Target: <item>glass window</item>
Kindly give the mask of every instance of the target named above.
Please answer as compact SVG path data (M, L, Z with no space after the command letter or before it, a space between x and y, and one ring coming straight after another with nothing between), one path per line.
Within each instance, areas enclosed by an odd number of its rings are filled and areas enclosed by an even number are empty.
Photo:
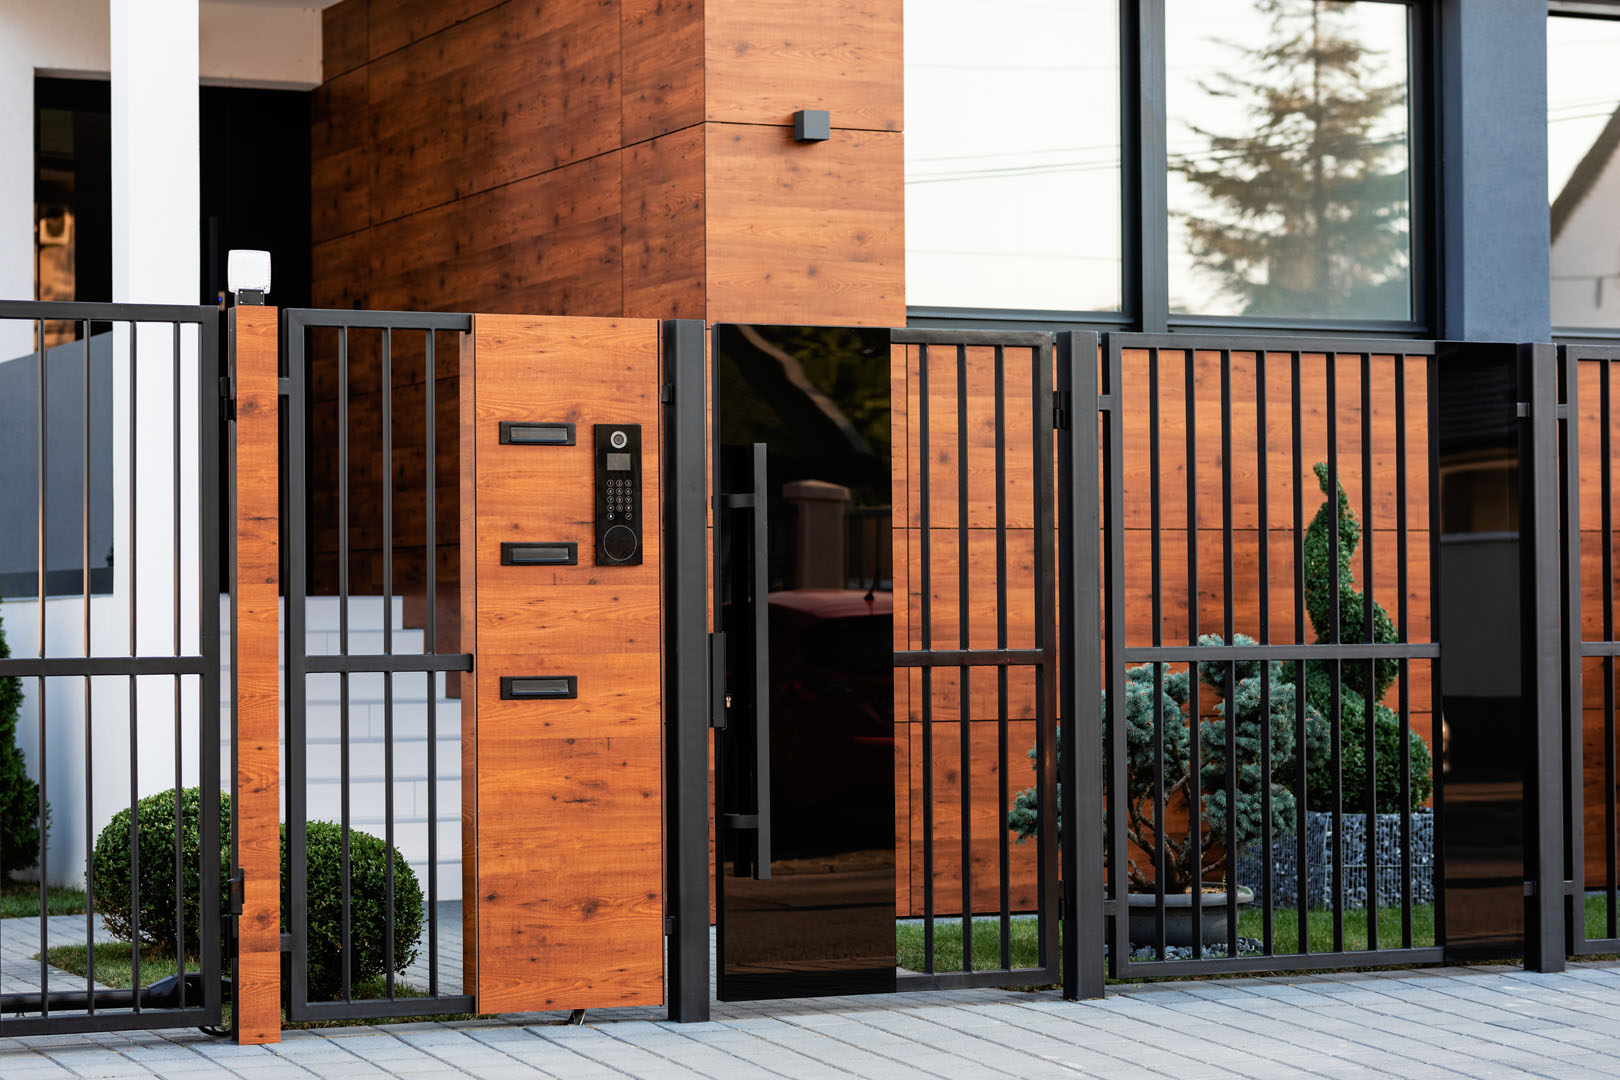
M1118 0L905 0L905 26L907 299L910 306L1075 311L1118 311L1121 292Z
M1620 20L1552 17L1548 26L1548 173L1551 220L1551 316L1554 327L1620 328L1620 151Z
M1172 312L1198 315L1401 320L1412 318L1408 81L1408 9L1404 4L1286 0L1167 0L1166 11L1169 305Z

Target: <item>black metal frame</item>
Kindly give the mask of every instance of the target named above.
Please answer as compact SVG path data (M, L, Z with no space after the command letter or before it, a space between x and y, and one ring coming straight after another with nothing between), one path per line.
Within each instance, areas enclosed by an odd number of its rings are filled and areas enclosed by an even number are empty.
M1236 664L1244 661L1309 660L1373 664L1385 658L1399 661L1403 793L1410 778L1406 734L1410 729L1409 663L1416 658L1434 661L1431 747L1440 745L1439 643L1410 641L1407 605L1406 428L1405 373L1412 360L1425 365L1428 378L1431 596L1438 596L1438 496L1434 463L1436 359L1433 342L1172 335L1110 334L1105 339L1100 411L1105 417L1103 510L1106 530L1104 642L1108 690L1122 690L1129 664L1153 664L1156 705L1166 667L1186 664L1195 694L1200 664L1225 663L1225 715L1232 716ZM1200 645L1196 600L1189 602L1188 644L1170 647L1162 643L1158 359L1161 351L1185 355L1186 441L1187 595L1198 594L1195 353L1217 353L1221 362L1221 461L1231 460L1231 358L1234 353L1257 356L1256 454L1259 465L1259 531L1268 535L1265 357L1288 356L1291 375L1295 642L1271 641L1267 544L1260 545L1258 645L1237 647L1235 640L1231 469L1223 470L1222 527L1224 618L1221 645ZM1339 485L1335 364L1344 356L1359 361L1361 373L1362 587L1370 596L1373 584L1371 404L1371 358L1386 355L1395 359L1397 535L1400 546L1398 644L1306 643L1302 547L1306 526L1301 485L1301 357L1321 355L1326 365L1327 466L1332 487ZM1298 953L1276 955L1272 913L1271 739L1261 738L1262 872L1266 878L1262 955L1238 955L1238 893L1226 889L1227 939L1225 957L1203 957L1200 904L1192 905L1192 960L1166 959L1163 845L1156 850L1155 960L1132 960L1128 930L1127 831L1120 800L1126 797L1126 735L1117 692L1108 693L1101 725L1080 738L1106 737L1108 765L1105 917L1110 923L1108 967L1114 978L1420 964L1443 959L1442 867L1435 851L1437 946L1412 946L1411 812L1403 800L1402 945L1386 949L1377 943L1376 829L1367 829L1368 950L1344 951L1343 849L1336 841L1333 852L1335 950L1310 953L1307 929L1304 800L1299 801ZM1124 412L1137 404L1124 398L1123 355L1127 350L1147 352L1149 417L1153 645L1126 644L1123 545ZM1331 722L1334 768L1334 836L1345 804L1337 779L1340 740L1339 683L1335 677ZM1189 837L1194 844L1192 894L1200 895L1203 850L1199 798L1190 799ZM1226 725L1227 835L1235 827L1235 725ZM1300 789L1305 776L1305 699L1299 693L1295 757ZM1165 822L1163 767L1155 775L1154 821ZM1261 679L1262 712L1269 726L1271 679ZM1191 774L1199 777L1197 726L1189 743ZM1330 564L1339 560L1337 515L1332 516ZM1338 626L1338 578L1333 574L1330 587L1334 626ZM1235 879L1236 852L1227 851L1227 881ZM1354 811L1371 814L1375 807L1370 783L1365 806ZM1365 641L1372 642L1372 604L1368 604ZM1155 713L1156 738L1163 738L1164 717ZM1365 704L1370 718L1373 702L1370 679ZM1372 761L1372 723L1365 750ZM1442 796L1438 782L1435 791L1437 814ZM1081 702L1080 717L1095 716Z
M1438 158L1438 5L1414 0L1360 0L1367 3L1396 4L1408 8L1408 129L1411 257L1410 320L1356 320L1200 315L1169 310L1169 235L1165 0L1121 0L1119 11L1122 307L1117 311L1073 311L908 307L908 320L912 326L944 328L967 325L1008 329L1109 330L1162 333L1174 330L1202 333L1289 332L1344 335L1417 335L1436 332L1439 326L1440 194L1438 171L1429 164Z
M38 656L0 659L0 675L36 679L38 723L38 812L40 820L40 992L0 995L0 1037L218 1025L223 1002L219 864L220 692L220 537L212 525L219 489L220 390L219 369L220 318L217 308L173 305L0 301L0 320L27 320L35 324L39 379L38 522ZM186 941L180 796L183 780L182 676L199 677L199 971L187 973L185 956L178 957L178 978L135 990L97 990L94 985L94 881L89 856L94 850L93 813L86 811L87 976L84 990L51 990L45 949L49 946L46 895L49 866L44 825L48 801L45 691L47 677L83 677L86 746L93 744L92 676L126 676L129 681L129 772L132 935L139 941L138 759L133 750L139 739L137 676L171 676L174 684L176 827L174 858L178 941ZM89 567L90 339L94 324L126 324L129 328L128 366L132 375L154 361L139 357L140 327L158 324L171 326L173 497L172 597L173 645L170 655L140 655L135 632L140 610L134 585L138 556L135 526L139 485L135 451L139 429L133 380L129 403L129 550L118 557L130 570L129 655L91 655L91 576ZM45 646L46 592L45 543L48 373L43 323L56 320L79 321L83 329L84 428L81 536L84 653L78 657L47 657ZM183 654L180 518L182 431L182 327L196 327L199 520L197 654ZM92 755L85 753L86 798L93 798ZM139 949L132 956L133 981L140 986Z
M1557 852L1564 862L1553 883L1563 883L1568 954L1601 955L1620 953L1620 820L1616 792L1620 753L1616 748L1616 657L1620 655L1615 616L1615 548L1613 440L1612 436L1614 367L1620 362L1620 346L1565 345L1558 348L1558 381L1563 391L1556 412L1561 480L1557 506L1563 538L1561 557L1564 657L1562 714L1565 720L1562 741L1563 786L1562 843ZM1584 904L1587 891L1584 786L1583 662L1589 658L1601 660L1604 676L1604 804L1606 874L1601 886L1607 901L1607 923L1600 938L1587 937ZM1582 623L1581 527L1580 514L1581 472L1578 461L1580 397L1579 374L1583 364L1598 367L1599 481L1602 594L1602 637L1586 641Z
M437 819L437 735L433 673L473 670L472 655L437 651L435 532L435 332L470 333L471 315L350 310L287 309L282 314L285 367L282 383L288 415L283 452L287 494L282 537L286 553L286 719L287 817L289 856L287 888L291 945L287 1009L290 1021L336 1020L471 1012L473 994L439 994ZM385 841L388 846L384 999L354 999L348 948L343 952L343 1001L308 1000L307 790L306 676L315 673L339 673L342 806L342 934L350 936L349 675L379 672L384 676ZM392 334L403 330L425 334L425 567L425 645L423 654L397 654L392 651L390 606L393 594L392 468L385 463L382 474L384 650L379 656L348 653L349 562L348 485L349 398L348 336L351 329L381 333L381 458L392 462ZM393 860L393 675L412 672L427 677L427 765L429 873L426 892L430 990L426 997L397 997L392 959L394 931ZM306 357L308 331L316 326L338 330L338 513L340 604L340 652L334 655L308 655L305 627L307 592L306 511L307 475Z
M915 329L891 330L891 345L917 347L920 355L916 418L918 472L912 481L920 509L918 579L920 649L895 653L896 669L921 669L921 711L924 973L899 975L897 991L1057 983L1060 976L1058 922L1060 908L1057 822L1058 739L1056 522L1045 494L1054 490L1055 340L1051 333ZM934 971L934 891L932 673L937 666L958 668L960 696L961 907L963 968L959 973ZM967 348L994 348L997 581L997 648L971 649L969 634ZM1000 778L1000 953L997 967L975 969L972 936L974 916L969 775L972 769L970 708L971 668L995 668L998 676L998 774ZM1010 867L1006 823L1011 802L1009 766L1018 749L1008 746L1008 669L1015 666L1034 668L1036 693L1036 788L1039 800L1037 847L1038 967L1013 968L1010 955ZM954 352L957 402L956 445L959 628L954 648L934 646L930 613L932 529L930 491L929 350ZM1033 566L1035 648L1021 650L1008 648L1006 481L1008 407L1023 407L1007 398L1007 350L1028 351L1030 370L1025 398L1032 416Z

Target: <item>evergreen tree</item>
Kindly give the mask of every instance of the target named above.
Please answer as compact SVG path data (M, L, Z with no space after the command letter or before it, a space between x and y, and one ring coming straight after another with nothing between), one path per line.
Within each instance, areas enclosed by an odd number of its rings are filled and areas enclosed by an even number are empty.
M1405 105L1405 80L1373 84L1378 53L1358 41L1347 17L1354 4L1340 0L1255 0L1257 10L1270 17L1271 31L1265 44L1237 48L1239 59L1201 87L1210 95L1245 103L1248 121L1241 134L1226 134L1194 125L1192 130L1207 141L1208 151L1172 161L1171 167L1201 189L1209 200L1208 216L1183 213L1190 253L1251 314L1381 317L1406 313L1409 201L1404 135L1387 131L1386 119Z
M13 872L34 866L38 860L39 830L38 785L27 774L25 759L14 741L22 695L21 680L13 676L0 676L0 885ZM11 656L0 624L0 660Z

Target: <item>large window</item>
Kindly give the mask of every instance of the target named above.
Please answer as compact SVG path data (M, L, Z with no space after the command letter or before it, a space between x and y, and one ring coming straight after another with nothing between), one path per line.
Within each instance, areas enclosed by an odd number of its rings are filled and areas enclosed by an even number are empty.
M906 0L905 21L907 293L912 307L1108 311L1120 308L1121 287L1119 94L1117 0Z
M1548 26L1548 174L1551 221L1551 322L1558 328L1620 328L1620 19L1552 17Z
M1414 195L1413 57L1422 55L1416 5L1390 0L1163 0L1162 6L1107 0L908 0L905 7L907 302L918 319L994 316L1160 328L1217 322L1423 328L1429 317L1420 279L1421 205Z

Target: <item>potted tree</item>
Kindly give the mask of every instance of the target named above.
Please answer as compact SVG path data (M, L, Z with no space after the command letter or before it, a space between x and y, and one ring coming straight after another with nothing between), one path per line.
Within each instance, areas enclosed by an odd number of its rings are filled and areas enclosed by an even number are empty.
M1295 753L1296 691L1288 664L1250 661L1200 663L1198 680L1220 699L1209 714L1201 715L1186 672L1159 665L1157 700L1163 752L1155 744L1155 664L1127 668L1121 719L1125 729L1125 787L1122 807L1130 850L1124 853L1132 942L1143 945L1155 937L1157 897L1161 887L1166 899L1166 941L1168 945L1191 946L1194 902L1201 906L1202 944L1211 945L1228 940L1226 851L1250 845L1261 836L1264 806L1261 778L1262 741L1268 728L1273 762L1292 761ZM1200 835L1154 819L1155 764L1162 766L1165 806L1188 805L1197 797L1200 809ZM1032 787L1019 794L1009 814L1009 826L1022 841L1036 832L1038 796ZM1274 775L1270 784L1272 832L1282 832L1296 817L1294 794ZM1227 835L1227 722L1235 722L1236 835ZM1321 751L1314 744L1326 738L1321 715L1307 704L1306 728L1311 756ZM1270 678L1270 725L1262 724L1262 678ZM1195 730L1199 741L1199 771L1194 777L1188 749ZM1226 679L1234 678L1232 719L1226 716ZM1196 900L1191 892L1196 859L1203 890ZM1204 635L1200 645L1224 645L1221 636ZM1251 902L1252 891L1238 886L1239 904ZM1257 643L1242 635L1234 635L1233 645L1251 646ZM1154 879L1162 855L1164 880Z

